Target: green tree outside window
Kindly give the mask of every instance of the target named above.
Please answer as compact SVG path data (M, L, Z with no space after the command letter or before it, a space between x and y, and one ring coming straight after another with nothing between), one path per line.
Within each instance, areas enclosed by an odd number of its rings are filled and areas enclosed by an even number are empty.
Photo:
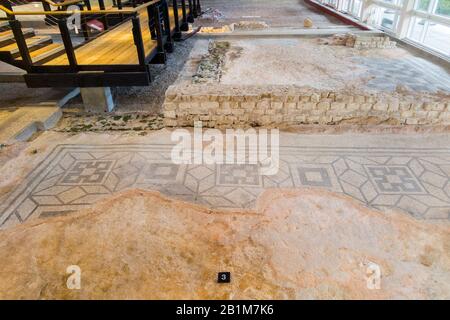
M436 10L436 14L447 16L450 16L450 0L439 0L437 6ZM429 1L431 0L426 0Z

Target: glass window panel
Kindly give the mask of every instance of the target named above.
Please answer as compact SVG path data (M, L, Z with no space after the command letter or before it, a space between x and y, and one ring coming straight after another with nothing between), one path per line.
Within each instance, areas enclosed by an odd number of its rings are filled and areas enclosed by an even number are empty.
M442 52L447 55L450 55L450 27L432 22L430 20L426 36L425 37L424 44L437 50Z
M412 26L410 32L409 38L418 42L420 42L422 33L425 27L425 19L420 18L418 17L414 17Z
M354 3L351 14L357 17L360 18L360 15L362 7L362 1L360 0L354 0Z
M381 0L381 1L395 5L400 6L402 6L403 2L403 0Z
M394 30L396 27L397 18L396 17L398 13L395 11L391 9L387 9L383 8L381 12L381 19L380 26L384 27L391 30Z
M431 0L417 0L416 5L416 9L418 10L427 12L430 4Z
M337 4L337 0L325 0L325 3L332 7L336 8Z
M369 20L369 23L374 25L377 26L383 27L390 30L394 30L396 28L397 18L398 12L395 10L378 6L373 6L372 11L373 9L371 16Z
M340 3L340 7L339 9L344 12L348 12L350 7L350 0L341 0Z
M446 16L450 17L450 0L439 0L436 7L435 13L439 15Z

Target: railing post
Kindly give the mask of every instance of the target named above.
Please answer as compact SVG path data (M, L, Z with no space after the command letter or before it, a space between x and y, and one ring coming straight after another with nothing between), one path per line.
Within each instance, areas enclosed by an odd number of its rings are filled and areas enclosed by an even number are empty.
M98 2L100 10L105 10L106 8L104 2L104 0L98 0Z
M151 38L153 40L157 39L156 31L155 14L154 10L155 6L153 5L147 7L148 20L148 24L150 32Z
M47 12L51 11L51 7L50 6L47 2L43 1L41 1L44 11L48 11ZM53 20L52 22L51 17L50 15L46 15L44 20L46 25L52 25L52 24Z
M84 0L84 3L87 9L88 10L92 10L92 9L91 5L90 0Z
M138 16L134 15L132 18L132 28L134 43L136 46L139 64L142 66L145 66L145 52L142 35L140 23L140 19Z
M157 4L152 7L154 7L153 14L155 22L155 26L158 54L159 57L156 59L160 62L161 62L165 63L166 59L165 48L164 50L163 34L160 17L160 14L159 5Z
M193 15L194 18L197 18L198 14L197 16L197 8L193 1L196 1L194 0L189 0L189 3L190 11Z
M87 16L85 15L81 15L81 27L83 35L86 41L89 39L89 32L87 24ZM82 11L84 10L84 8L82 5L78 5L78 6L81 12Z
M66 53L69 63L70 66L73 71L77 71L78 67L78 66L75 53L71 39L70 33L67 26L67 21L65 18L58 20L58 24L60 32Z
M20 21L16 20L11 20L10 19L9 24L11 28L17 45L25 67L27 71L31 69L32 65L33 64L25 38L23 34L21 25Z
M172 0L172 4L174 16L174 20L175 26L173 39L180 39L181 37L180 23L179 22L178 7L177 0Z
M182 22L180 28L181 31L188 31L189 28L187 19L186 4L186 0L181 0L182 12ZM176 1L178 0L174 0Z
M106 14L102 17L101 21L102 20L104 27L105 31L106 30L109 28L108 17ZM104 0L98 0L98 2L100 10L105 10L106 8L104 2Z
M122 10L123 8L122 1L120 0L116 0L118 10ZM120 20L123 21L125 17L121 12L119 15Z
M194 21L194 17L196 17L196 13L194 11L193 13L194 8L192 2L192 0L188 0L189 9L189 13L187 19L187 20L189 23L193 23Z
M162 0L161 3L162 8L163 12L164 26L164 32L166 36L166 39L165 48L169 53L173 52L173 46L174 48L173 41L171 32L170 21L169 12L169 8L168 4L166 0Z
M201 3L200 5L200 0L196 0L197 2L197 11L198 15L201 15L202 14Z

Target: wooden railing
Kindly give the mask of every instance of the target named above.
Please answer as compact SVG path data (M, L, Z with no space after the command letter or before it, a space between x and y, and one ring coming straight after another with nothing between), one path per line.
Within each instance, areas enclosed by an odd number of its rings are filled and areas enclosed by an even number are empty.
M13 11L0 5L0 10L4 11L10 18L9 22L15 38L22 60L27 70L31 70L35 67L41 70L42 66L34 66L22 30L21 22L13 17L24 15L45 15L50 14L56 17L60 35L63 43L71 71L78 71L84 68L102 70L113 70L115 66L107 65L103 65L84 67L80 67L77 62L75 50L114 28L119 26L123 22L131 20L134 43L136 47L139 65L143 66L148 64L150 58L144 51L143 39L139 14L146 9L149 19L148 27L153 40L157 42L157 50L156 55L162 55L159 60L165 60L164 55L165 50L164 46L169 47L173 40L170 27L169 10L166 0L152 0L135 7L131 8L101 10L82 10L78 11L74 10L56 11ZM70 31L67 24L67 18L74 14L79 14L83 16L110 15L116 15L121 17L121 22L113 27L88 39L83 43L77 46L73 44ZM176 0L172 1L177 6ZM56 66L54 70L59 69Z
M140 5L133 8L127 9L119 8L115 9L85 10L61 10L39 11L28 11L12 10L0 5L0 10L6 13L7 15L12 17L17 16L47 15L64 16L69 16L76 13L80 13L81 15L104 14L133 14L138 12L145 8L161 2L163 0L153 0L146 3ZM83 1L76 1L79 3Z
M0 11L5 12L15 39L21 59L17 59L5 52L1 53L0 57L5 61L27 70L25 77L27 84L32 87L53 86L96 86L145 85L149 83L150 79L149 63L166 63L166 52L173 51L173 41L181 38L181 31L188 31L188 22L193 22L194 16L201 12L199 0L139 0L132 2L132 7L124 7L121 0L115 0L115 7L106 9L102 0L98 0L98 9L91 9L90 0L67 0L61 3L54 2L50 0L44 0L47 5L58 8L51 10L30 11L8 8L0 4ZM64 49L61 53L67 57L61 60L59 55L58 62L52 63L53 57L43 63L34 63L23 32L22 23L17 17L22 16L51 16L57 28ZM81 48L126 23L131 23L131 28L126 27L119 32L132 32L132 41L122 45L135 46L136 54L131 62L113 62L115 59L109 59L105 62L101 59L96 59L96 63L87 62L85 52L89 52L89 47ZM69 29L67 21L74 14L80 14L84 39ZM104 30L90 35L84 32L88 21L104 19ZM74 4L78 5L81 10L67 10L68 6ZM148 17L148 23L141 23L141 16L144 12ZM173 10L172 21L169 15L169 10ZM153 41L153 45L143 41ZM145 39L142 32L146 32ZM170 1L171 7L167 4ZM64 7L59 6L64 3ZM150 31L150 40L148 35Z

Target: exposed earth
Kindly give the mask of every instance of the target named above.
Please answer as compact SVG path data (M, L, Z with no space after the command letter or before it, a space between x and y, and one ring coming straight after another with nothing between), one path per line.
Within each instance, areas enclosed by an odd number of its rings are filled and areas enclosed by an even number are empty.
M0 233L0 299L7 299L406 299L450 299L450 229L419 222L404 214L393 212L387 214L365 208L349 198L320 190L304 189L268 191L261 196L255 210L228 212L214 210L166 198L157 193L133 190L112 197L76 214L23 224L19 227ZM66 285L69 276L65 269L76 264L81 270L81 289L69 290ZM219 271L229 271L233 275L231 284L216 284L216 278ZM378 288L372 284L374 265L382 273Z

